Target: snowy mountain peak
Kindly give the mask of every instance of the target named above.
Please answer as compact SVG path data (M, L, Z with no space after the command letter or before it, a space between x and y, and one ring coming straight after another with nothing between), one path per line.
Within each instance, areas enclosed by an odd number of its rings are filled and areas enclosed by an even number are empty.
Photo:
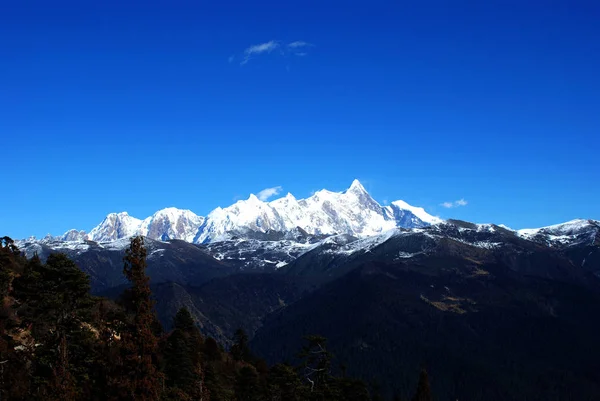
M262 202L252 194L246 201L239 201L227 208L218 208L211 212L199 229L194 241L200 243L217 241L227 238L227 232L241 233L251 231L265 232L270 231L288 232L298 227L310 234L347 234L355 236L366 236L375 235L397 227L423 227L442 220L428 214L421 208L415 208L402 201L401 207L396 206L384 208L372 198L358 180L354 180L349 188L342 192L334 192L324 189L317 192L308 198L299 200L290 194L270 202Z
M541 232L546 232L556 234L570 234L590 226L597 226L599 222L594 220L579 219L575 219L567 222L549 226L539 228L531 229L522 229L517 231L519 235L524 236L535 235Z
M340 192L334 192L324 189L305 199L297 200L290 192L284 197L268 202L262 201L254 194L249 195L248 199L238 201L226 208L217 207L205 218L186 210L170 207L158 211L151 216L143 220L132 217L127 212L111 213L96 227L86 235L84 231L70 230L59 238L65 241L81 241L87 239L98 242L109 242L140 235L156 240L178 239L198 243L213 242L230 237L232 233L239 235L255 232L291 232L298 228L311 235L345 234L357 237L362 237L380 234L396 227L411 228L418 228L437 223L440 219L430 215L422 208L414 207L402 201L393 202L390 206L383 207L371 197L359 180L354 180L347 190Z
M106 216L102 223L90 231L88 235L88 239L98 242L108 242L123 238L126 238L135 235L142 221L129 215L127 212L121 212L119 213L111 213Z
M250 194L248 200L247 198L246 202L257 204L263 202L254 194Z
M428 224L436 224L444 221L438 217L429 214L421 207L415 207L410 205L402 200L392 201L392 208L396 208L407 211L411 213L419 219L424 222Z
M60 240L69 242L74 241L82 241L86 239L87 239L87 234L85 231L81 230L71 229L64 233L60 238Z
M189 210L180 209L172 207L168 207L159 211L144 220L135 234L147 236L152 239L159 240L179 239L191 242L196 234L198 229L204 221L204 218L195 214Z
M563 223L535 229L522 229L517 231L517 235L525 239L541 241L547 243L571 245L581 243L595 243L600 236L600 221L594 220L576 219Z
M367 193L366 189L364 187L360 182L358 179L354 179L352 183L348 190L345 192L366 193Z
M599 229L600 227L600 221L585 219L575 219L564 223L533 229L521 229L516 232L521 236L531 236L543 233L557 235L574 235L590 228Z
M123 211L125 212L117 212L109 213L106 218L123 218L130 217L128 213L129 212Z

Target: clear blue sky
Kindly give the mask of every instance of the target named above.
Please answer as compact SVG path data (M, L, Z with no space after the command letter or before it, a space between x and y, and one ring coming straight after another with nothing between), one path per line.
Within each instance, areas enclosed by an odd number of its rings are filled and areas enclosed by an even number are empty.
M61 233L70 228L91 229L109 212L126 211L141 219L167 206L185 207L201 215L268 187L280 186L300 198L317 189L343 190L357 177L378 201L402 199L442 217L506 224L514 228L535 227L578 218L600 218L600 3L592 1L313 1L231 2L25 1L5 1L0 12L0 161L2 165L0 232L17 238ZM465 198L467 205L446 209L440 204Z

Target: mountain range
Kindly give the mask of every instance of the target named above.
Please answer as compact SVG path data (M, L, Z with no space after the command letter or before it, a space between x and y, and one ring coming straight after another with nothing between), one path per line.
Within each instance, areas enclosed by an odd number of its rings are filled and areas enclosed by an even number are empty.
M36 253L43 259L53 252L64 252L89 275L94 293L117 298L126 284L122 271L124 251L131 235L144 235L148 255L147 262L159 319L168 327L176 311L183 305L191 311L203 333L227 344L236 328L242 327L250 334L253 350L272 363L294 359L302 335L323 334L330 339L334 353L349 367L348 373L374 383L383 383L383 393L407 397L419 365L427 365L435 394L441 399L497 400L600 399L600 344L596 340L600 307L600 221L581 219L537 229L512 230L501 225L442 220L399 200L385 207L376 202L356 180L347 191L337 193L323 190L301 201L291 195L266 203L253 195L226 208L217 208L205 217L174 208L164 209L141 221L124 213L112 214L88 233L73 229L61 236L17 241L17 245L29 256Z
M87 259L81 266L91 275L93 288L101 290L124 283L119 266L121 262L119 255L128 244L130 236L141 235L145 237L149 248L149 263L151 271L155 263L161 265L168 264L170 268L160 268L152 277L154 281L180 281L189 283L186 272L193 271L196 284L200 284L206 279L237 271L272 272L307 265L314 271L320 269L326 259L329 266L342 266L332 271L348 271L352 265L349 260L383 244L399 240L401 245L395 258L407 259L426 253L438 238L449 238L482 249L497 249L517 240L560 249L571 249L596 243L600 225L598 221L581 219L537 229L512 230L502 225L468 223L451 220L445 221L429 214L422 208L412 206L402 201L396 201L388 206L382 206L372 198L358 180L354 180L349 188L344 192L319 191L307 199L298 200L291 195L269 202L262 201L253 195L226 208L217 208L205 217L199 216L188 210L166 208L143 220L135 218L125 212L109 214L102 222L88 233L73 229L60 236L49 235L40 240L34 238L18 241L19 246L30 256L36 252L43 257L54 251L64 252L77 259ZM577 263L590 265L594 252ZM198 260L204 268L192 270Z
M424 227L442 220L427 213L423 208L414 207L401 200L393 202L387 206L382 206L372 198L358 180L354 180L349 188L343 192L332 192L324 189L315 193L311 197L299 200L289 193L284 197L270 202L261 201L253 193L247 200L241 200L226 208L218 207L205 217L199 216L188 210L169 208L158 211L151 216L143 220L130 216L127 212L111 213L97 226L88 232L73 229L60 236L55 237L50 235L47 239L66 241L76 241L89 240L96 242L109 242L136 235L140 235L156 240L180 239L188 242L201 243L213 242L225 239L232 233L279 231L284 232L300 228L310 234L318 235L345 234L363 237L378 234L396 227L411 228Z

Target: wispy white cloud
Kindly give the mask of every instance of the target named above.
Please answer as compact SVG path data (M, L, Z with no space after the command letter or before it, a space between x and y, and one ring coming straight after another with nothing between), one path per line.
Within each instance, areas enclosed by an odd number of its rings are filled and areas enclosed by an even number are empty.
M303 41L293 41L295 42L288 43L286 46L289 53L294 55L297 56L303 57L308 55L308 52L309 48L313 47L314 45L310 43Z
M309 43L304 41L295 41L288 44L287 45L288 47L292 48L296 48L309 47L313 45Z
M275 186L277 187L268 188L264 189L257 194L257 196L261 201L265 201L272 197L273 196L280 194L282 190L282 186Z
M440 204L443 207L448 208L452 208L465 206L469 203L464 199L462 198L453 202L444 202Z
M270 53L280 47L280 42L273 40L267 42L250 46L244 50L244 57L241 65L246 64L254 56L266 53Z
M306 56L308 48L313 47L314 45L304 41L296 41L285 44L286 43L276 40L270 40L270 41L250 46L244 50L241 56L242 61L240 63L242 66L248 63L251 59L264 54L269 54L275 51L282 56L286 56L290 55L297 56ZM229 59L230 64L236 57L232 56Z
M280 46L279 42L272 40L271 41L263 43L257 45L253 45L247 48L244 52L244 53L248 55L259 54L267 52L267 53L272 51L276 49Z

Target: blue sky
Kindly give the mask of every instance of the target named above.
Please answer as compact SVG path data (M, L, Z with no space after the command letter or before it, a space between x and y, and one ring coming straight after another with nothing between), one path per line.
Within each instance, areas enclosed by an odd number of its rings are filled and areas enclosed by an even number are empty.
M600 27L598 2L494 1L365 2L291 1L262 2L93 2L33 1L5 2L0 13L0 148L3 181L0 232L17 238L63 232L70 228L91 229L109 212L125 210L141 219L168 205L190 209L201 215L266 188L279 186L301 198L318 189L344 190L357 177L378 201L402 199L441 217L500 223L516 228L543 226L576 218L600 218Z

